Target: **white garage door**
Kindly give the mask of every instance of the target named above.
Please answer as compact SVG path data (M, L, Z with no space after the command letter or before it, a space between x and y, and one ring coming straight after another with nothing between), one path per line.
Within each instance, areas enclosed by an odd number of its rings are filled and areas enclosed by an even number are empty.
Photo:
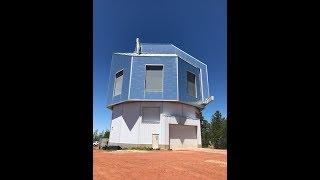
M170 125L169 128L169 138L170 148L173 149L188 148L192 147L196 148L197 146L197 128L196 126L178 125Z

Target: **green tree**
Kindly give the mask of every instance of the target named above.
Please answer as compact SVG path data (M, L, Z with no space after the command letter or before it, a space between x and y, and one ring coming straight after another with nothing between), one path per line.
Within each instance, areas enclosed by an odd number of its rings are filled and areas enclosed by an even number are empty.
M95 131L94 129L93 136L93 141L98 141L99 139L98 129L96 129Z
M98 138L99 140L104 137L105 131L101 131L103 132L100 132Z
M221 113L218 111L216 111L213 115L211 119L211 138L209 139L213 140L211 142L213 143L214 147L219 149L222 148L223 134L224 129L223 126L223 121Z
M222 131L222 135L220 143L220 148L225 149L227 148L227 118L223 118L222 125L223 123Z
M98 141L102 138L109 138L109 136L110 132L108 130L99 132L99 131L97 128L95 131L94 129L93 136L93 141Z
M202 147L208 147L209 143L210 135L210 123L208 123L208 121L204 119L203 115L202 114L201 110L198 110L200 111L196 114L198 119L200 119L201 131L201 135Z
M109 138L110 132L109 130L106 130L103 137L105 138Z

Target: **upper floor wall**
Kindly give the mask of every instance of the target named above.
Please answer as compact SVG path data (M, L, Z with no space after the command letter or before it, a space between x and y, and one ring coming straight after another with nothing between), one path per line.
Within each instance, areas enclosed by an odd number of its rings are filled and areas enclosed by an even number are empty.
M208 74L207 65L190 55L175 46L171 44L157 44L141 43L141 51L142 53L161 54L175 54L180 58L191 65L200 69L200 74L203 87L203 97L207 99L210 95L209 91Z
M177 56L134 56L132 60L132 67L131 84L128 98L134 100L178 100L178 96L177 77L178 79L177 70ZM162 73L162 90L156 91L148 91L146 88L146 66L163 66Z
M207 98L210 97L209 90L207 68L205 64L170 44L168 45L141 44L141 54L131 53L115 53L112 58L108 88L107 99L107 105L110 109L114 105L126 101L176 101L197 106L197 103L202 102ZM161 88L155 91L148 91L146 82L147 70L150 66L162 66L162 74L157 74L162 77L153 81L161 81ZM121 89L119 94L119 88ZM189 87L194 86L194 88Z
M130 79L131 65L131 61L132 57L114 54L112 57L111 66L110 70L108 87L107 96L107 104L108 106L114 104L128 100L129 85ZM121 71L123 72L123 76L121 86L121 92L119 95L115 95L115 84L116 74Z

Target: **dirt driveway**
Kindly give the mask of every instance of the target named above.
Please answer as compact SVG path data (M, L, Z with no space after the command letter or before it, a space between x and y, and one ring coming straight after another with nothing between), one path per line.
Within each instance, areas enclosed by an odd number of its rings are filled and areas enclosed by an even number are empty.
M93 150L93 176L94 180L123 179L191 179L204 179L227 180L227 158L226 152L201 150L196 151L192 150L176 151L117 151L112 152L101 150Z

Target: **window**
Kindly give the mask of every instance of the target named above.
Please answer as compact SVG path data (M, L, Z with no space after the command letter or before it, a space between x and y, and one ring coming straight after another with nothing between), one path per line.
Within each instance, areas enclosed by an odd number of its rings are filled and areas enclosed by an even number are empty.
M161 65L147 65L146 68L146 73L145 86L145 90L148 91L162 91L163 83L163 66Z
M142 122L145 123L159 123L160 121L160 107L143 107L142 112Z
M120 95L122 90L123 74L123 70L120 71L116 73L116 74L114 86L114 96Z
M187 90L189 95L195 97L197 96L196 83L196 76L192 73L187 71Z

